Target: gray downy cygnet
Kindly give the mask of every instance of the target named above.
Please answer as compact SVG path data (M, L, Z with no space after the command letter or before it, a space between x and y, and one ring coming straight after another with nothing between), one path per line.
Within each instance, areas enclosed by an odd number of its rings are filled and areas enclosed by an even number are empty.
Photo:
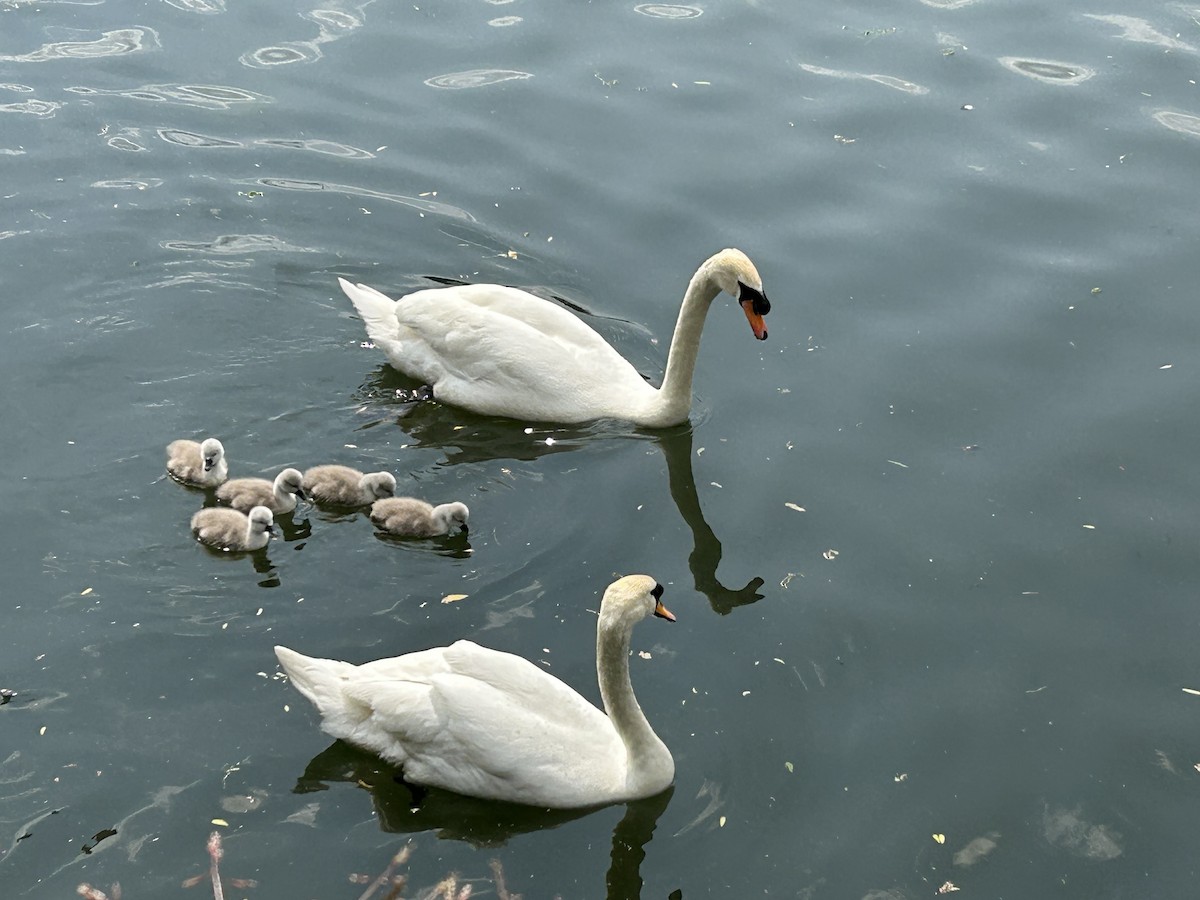
M222 484L228 476L228 469L223 446L217 438L208 438L201 442L185 439L173 441L167 447L167 470L172 477L181 482L190 485L209 488Z
M373 522L388 533L402 536L429 537L447 534L457 525L465 534L468 530L469 512L467 506L459 501L435 506L415 498L393 498L378 499L372 506L370 516Z
M302 473L294 468L285 468L272 482L262 478L241 478L228 481L217 490L217 498L238 510L246 512L257 506L265 506L275 514L291 513L296 508L297 498L308 499L302 487Z
M345 506L366 506L377 500L393 496L397 484L393 474L383 471L366 474L356 469L342 465L329 464L315 466L305 471L302 486L313 502Z
M250 510L248 515L237 510L220 507L212 507L199 510L191 519L191 528L201 542L223 550L234 551L255 551L266 546L274 530L274 521L272 511L264 506L257 506Z

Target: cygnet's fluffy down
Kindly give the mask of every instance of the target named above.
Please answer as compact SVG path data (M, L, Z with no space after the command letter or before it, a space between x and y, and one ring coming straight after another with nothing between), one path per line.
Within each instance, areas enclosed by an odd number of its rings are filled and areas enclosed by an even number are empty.
M254 551L266 546L274 529L273 514L266 506L257 506L250 510L248 515L237 510L219 507L204 508L195 513L191 520L191 528L201 542L223 550L236 551Z
M397 482L392 474L383 471L366 474L349 466L329 464L315 466L304 472L302 486L313 502L344 506L367 506L380 499L393 496Z
M217 499L230 504L234 509L246 512L257 506L265 506L275 514L291 513L297 505L297 498L307 499L302 487L302 473L294 468L286 468L272 482L259 478L242 478L228 481L217 490Z
M184 439L173 441L167 447L167 469L170 475L180 482L191 485L208 488L215 487L223 483L229 475L223 445L215 438L208 438L201 442Z
M393 498L378 499L372 506L370 516L373 522L388 533L401 536L428 537L443 535L458 527L464 533L468 531L469 510L466 505L460 502L447 503L436 506L415 498Z

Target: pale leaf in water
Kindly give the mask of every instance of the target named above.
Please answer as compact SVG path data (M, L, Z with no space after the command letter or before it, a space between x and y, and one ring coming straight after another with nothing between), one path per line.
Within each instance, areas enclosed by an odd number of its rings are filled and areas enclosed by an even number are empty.
M840 552L835 549L828 549L823 552L823 557L827 560L835 560L838 556Z
M720 816L718 821L719 827L724 827L727 820L725 816Z
M1089 530L1095 530L1096 526L1092 524L1088 524L1084 523L1082 527Z
M1181 688L1184 692L1195 695L1200 695L1200 690L1188 688Z
M442 598L441 602L444 604L454 603L462 600L470 596L466 594L456 593L454 594L449 594Z
M651 653L647 651L639 651L638 656L643 659L651 659L652 657Z
M949 881L946 881L937 891L938 894L944 894L961 890L960 888Z
M211 824L215 825L220 826L228 827L229 823L225 820L220 818L215 818L211 820Z
M940 833L934 833L932 836L933 840L939 844L944 844L946 839L944 834Z
M804 512L807 510L805 508L795 503L791 502L785 502L785 507L794 510L798 512Z
M786 760L785 765L789 773L794 773L794 766L792 762Z

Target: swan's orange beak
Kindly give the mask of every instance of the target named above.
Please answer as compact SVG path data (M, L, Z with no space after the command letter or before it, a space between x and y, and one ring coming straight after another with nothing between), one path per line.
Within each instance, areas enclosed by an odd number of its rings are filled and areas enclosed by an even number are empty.
M662 604L661 600L656 600L656 604L654 612L655 616L660 617L672 622L676 622L676 617Z
M740 302L754 335L757 340L767 340L768 334L763 315L755 311L755 302L748 298Z

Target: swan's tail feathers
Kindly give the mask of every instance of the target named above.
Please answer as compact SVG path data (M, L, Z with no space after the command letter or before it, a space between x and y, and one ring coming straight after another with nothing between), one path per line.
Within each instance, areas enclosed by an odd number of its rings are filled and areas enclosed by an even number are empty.
M278 644L274 649L278 660L294 687L314 705L323 718L349 715L354 716L363 711L347 709L347 705L357 707L357 703L349 702L343 689L356 667L346 662L308 657Z
M339 278L339 284L344 292L352 302L363 321L370 338L378 344L392 344L399 338L399 328L396 313L396 302L374 288L361 284L353 284L343 278Z

